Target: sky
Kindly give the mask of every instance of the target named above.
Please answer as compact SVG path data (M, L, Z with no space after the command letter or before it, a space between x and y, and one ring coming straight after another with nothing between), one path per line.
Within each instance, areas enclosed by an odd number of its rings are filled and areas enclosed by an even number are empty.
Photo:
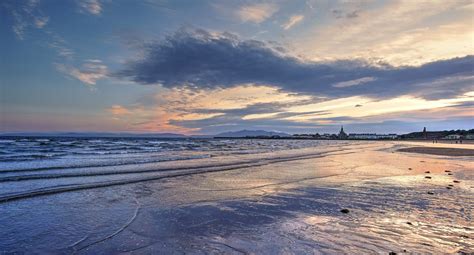
M286 1L148 0L3 0L0 4L0 132L169 132L191 135L208 134L245 129L277 131L292 133L336 133L342 125L347 132L404 133L423 130L474 129L474 2L461 0L445 1L350 1L290 0Z

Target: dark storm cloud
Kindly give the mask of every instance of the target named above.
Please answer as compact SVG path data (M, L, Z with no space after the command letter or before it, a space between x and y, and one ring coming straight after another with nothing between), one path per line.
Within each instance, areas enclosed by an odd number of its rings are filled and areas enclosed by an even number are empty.
M128 61L122 70L116 73L118 77L130 79L141 84L159 84L168 88L187 86L198 89L225 88L247 83L271 85L287 91L332 97L360 95L382 98L409 94L429 99L448 98L473 90L473 78L474 56L469 56L437 61L416 67L403 67L381 66L358 60L342 60L330 62L309 62L289 55L263 42L254 40L241 40L236 36L228 33L212 34L203 30L192 31L183 29L160 41L144 44L141 58Z

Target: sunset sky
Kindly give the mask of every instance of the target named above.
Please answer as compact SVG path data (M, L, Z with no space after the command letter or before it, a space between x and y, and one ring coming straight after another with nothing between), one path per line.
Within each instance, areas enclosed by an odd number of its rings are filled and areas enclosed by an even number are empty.
M262 129L293 133L336 132L342 124L348 132L402 133L421 130L425 126L430 130L474 128L474 1L245 1L75 0L8 0L0 2L0 132L98 131L103 132L169 132L187 134L208 134L245 129Z

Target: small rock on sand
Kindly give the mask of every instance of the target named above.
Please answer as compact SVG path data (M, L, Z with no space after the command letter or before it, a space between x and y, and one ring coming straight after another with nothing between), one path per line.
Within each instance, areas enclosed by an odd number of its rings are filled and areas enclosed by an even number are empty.
M349 209L341 209L340 212L343 213L347 213L345 214L349 213Z
M410 222L407 222L408 225L414 225Z
M397 253L395 252L389 252L389 255L397 255Z
M430 171L425 171L425 173L430 173Z
M459 183L461 182L457 180L453 180L454 183Z
M451 189L453 188L449 186L447 187L445 188L447 189Z
M412 170L412 168L408 168L408 170Z
M427 176L424 177L427 179L431 179L433 177Z
M445 170L445 172L450 173L448 172L452 172L449 170Z
M449 187L453 187L455 185L451 184L448 184Z
M427 192L427 194L434 195L434 193L432 192Z

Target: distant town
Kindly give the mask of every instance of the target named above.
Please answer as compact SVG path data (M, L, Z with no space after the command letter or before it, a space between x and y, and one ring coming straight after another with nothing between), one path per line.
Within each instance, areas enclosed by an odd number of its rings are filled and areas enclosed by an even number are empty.
M268 132L256 135L236 136L215 136L215 138L241 138L264 139L303 139L326 140L394 140L398 139L409 140L431 140L435 141L440 140L454 140L458 141L467 140L474 140L474 129L466 130L456 130L434 131L427 131L425 127L422 131L399 135L397 134L388 134L366 133L347 133L341 125L341 128L337 134L331 134L327 133L321 134L317 133L311 134L295 134L291 135Z
M187 135L172 133L133 133L123 132L119 133L99 132L34 132L0 133L0 138L13 137L68 137L89 138L93 137L114 138L141 138L146 139L150 138L169 139L191 139L189 138L200 139L216 138L237 139L291 139L324 140L416 140L431 140L435 142L439 140L449 140L453 141L474 140L474 129L466 130L457 130L429 131L425 128L418 132L413 132L406 134L395 134L391 133L387 134L369 133L348 133L342 125L339 130L333 130L339 132L331 133L316 133L290 134L276 131L256 130L248 130L230 131L212 135Z

